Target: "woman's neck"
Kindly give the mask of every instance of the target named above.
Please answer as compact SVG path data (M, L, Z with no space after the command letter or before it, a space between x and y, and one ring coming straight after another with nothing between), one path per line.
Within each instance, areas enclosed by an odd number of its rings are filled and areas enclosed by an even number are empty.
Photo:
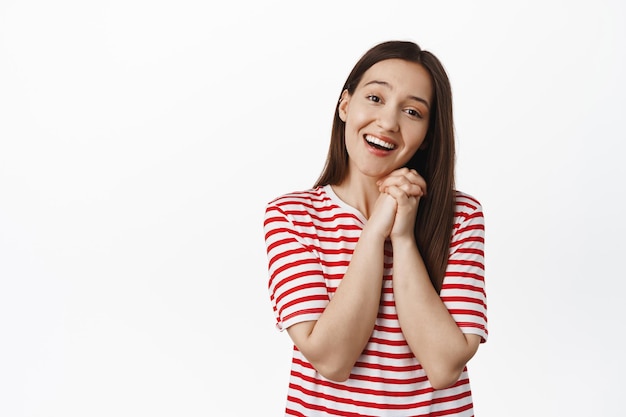
M368 219L378 198L380 193L374 179L368 178L359 179L351 178L349 175L339 184L331 186L336 195L343 201L359 211L361 213Z

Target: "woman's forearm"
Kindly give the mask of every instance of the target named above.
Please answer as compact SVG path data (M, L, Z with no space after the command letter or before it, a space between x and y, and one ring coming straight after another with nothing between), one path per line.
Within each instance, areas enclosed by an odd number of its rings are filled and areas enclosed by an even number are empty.
M399 322L408 344L414 354L424 369L434 388L443 388L455 383L468 360L474 355L478 346L479 338L471 336L468 338L462 333L431 283L426 267L413 237L392 240L394 262L393 279L393 290Z
M385 237L370 231L365 227L353 253L350 264L341 282L321 316L316 322L305 322L294 325L287 330L298 348L320 373L327 378L340 381L348 378L353 367L372 333L379 307L382 283L384 247Z

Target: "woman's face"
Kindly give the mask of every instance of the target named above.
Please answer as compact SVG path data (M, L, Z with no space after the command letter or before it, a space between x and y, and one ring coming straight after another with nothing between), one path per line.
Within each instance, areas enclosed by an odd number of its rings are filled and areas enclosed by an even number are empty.
M345 123L345 140L349 158L349 174L352 176L360 174L376 180L405 165L421 146L427 133L432 99L432 84L430 74L419 64L399 59L389 59L378 62L366 71L352 95L345 90L339 108L339 116Z

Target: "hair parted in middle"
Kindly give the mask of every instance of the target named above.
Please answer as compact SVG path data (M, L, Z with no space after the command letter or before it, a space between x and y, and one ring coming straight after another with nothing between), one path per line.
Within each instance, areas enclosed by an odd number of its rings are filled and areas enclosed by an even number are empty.
M421 49L416 43L408 41L387 41L370 48L357 62L347 78L339 96L346 90L351 96L359 84L364 73L376 63L389 59L399 59L419 64L428 71L431 77L433 93L429 123L423 146L413 156L406 166L417 171L425 180L428 186L428 194L420 199L415 229L416 242L426 265L433 286L439 293L446 270L453 225L455 202L455 146L452 97L450 82L444 67L436 56L429 52ZM344 180L348 172L348 154L345 142L345 123L340 119L338 105L335 110L328 155L322 172L315 184L315 188L327 184L338 185Z

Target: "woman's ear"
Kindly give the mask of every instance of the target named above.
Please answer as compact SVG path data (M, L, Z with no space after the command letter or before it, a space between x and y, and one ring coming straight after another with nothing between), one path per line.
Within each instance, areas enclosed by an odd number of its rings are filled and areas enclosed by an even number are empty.
M341 97L338 104L338 113L341 120L345 123L347 118L347 113L350 96L348 90L344 90L342 93Z

